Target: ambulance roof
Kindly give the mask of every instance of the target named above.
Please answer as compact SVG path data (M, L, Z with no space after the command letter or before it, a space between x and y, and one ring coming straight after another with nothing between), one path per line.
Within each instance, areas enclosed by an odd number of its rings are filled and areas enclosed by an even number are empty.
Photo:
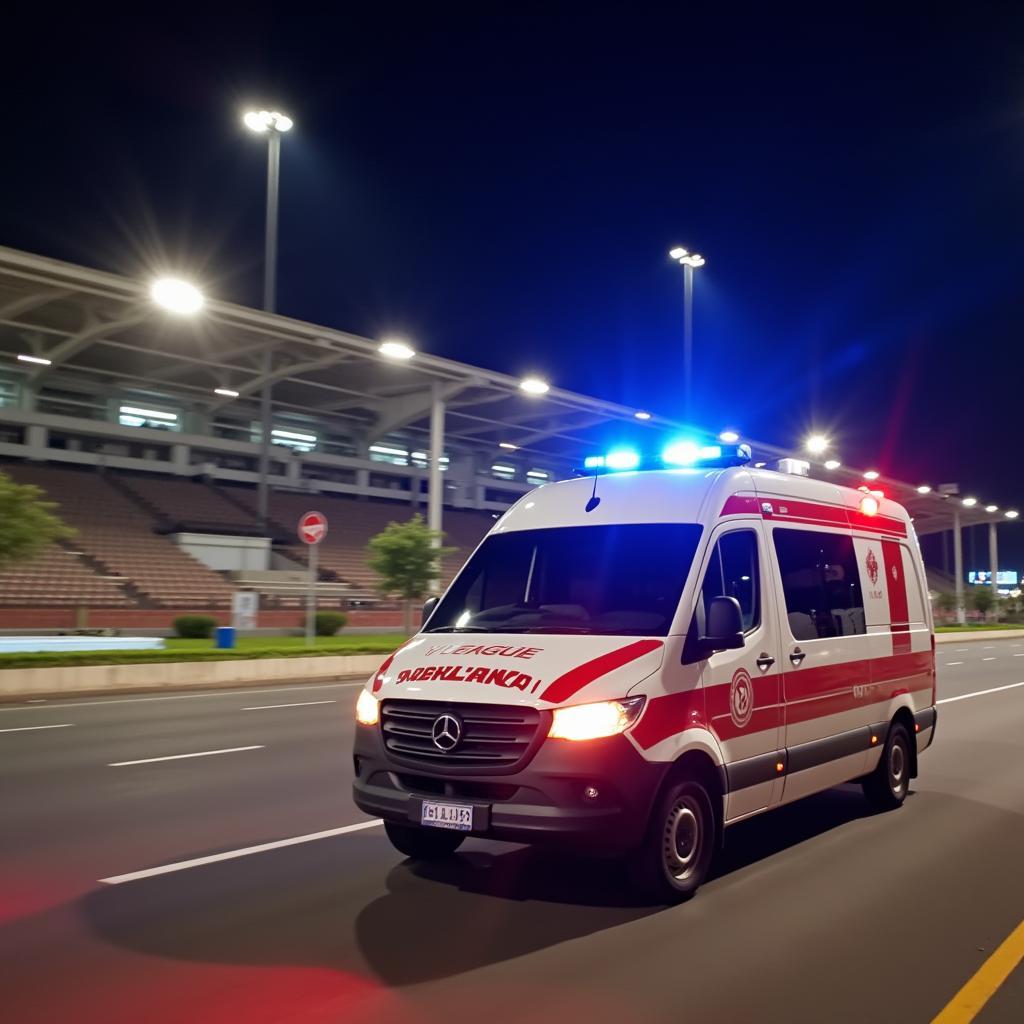
M724 515L762 515L764 502L770 504L769 518L820 525L846 525L848 518L858 530L906 535L910 530L908 513L896 502L878 497L876 515L863 515L862 504L868 496L860 491L819 480L762 469L734 467L710 469L705 468L644 470L578 478L547 484L528 493L497 521L491 532L498 533L542 528L633 523L699 523L709 527Z

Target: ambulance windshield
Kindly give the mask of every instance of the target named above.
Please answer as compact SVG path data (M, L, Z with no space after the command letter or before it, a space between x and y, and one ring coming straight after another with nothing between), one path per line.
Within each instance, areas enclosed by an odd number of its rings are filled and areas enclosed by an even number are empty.
M425 632L472 632L597 634L665 636L670 628L700 538L701 526L690 524L623 524L619 525L553 528L490 535L475 553L430 618Z

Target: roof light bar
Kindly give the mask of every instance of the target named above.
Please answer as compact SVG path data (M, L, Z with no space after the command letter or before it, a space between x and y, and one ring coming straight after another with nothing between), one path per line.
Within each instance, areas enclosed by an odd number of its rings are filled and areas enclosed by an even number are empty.
M583 462L583 470L577 470L577 475L587 475L643 469L688 468L719 468L748 464L751 458L750 448L747 444L729 445L699 445L696 441L680 440L670 444L658 455L643 454L632 449L614 449L605 454L587 456Z

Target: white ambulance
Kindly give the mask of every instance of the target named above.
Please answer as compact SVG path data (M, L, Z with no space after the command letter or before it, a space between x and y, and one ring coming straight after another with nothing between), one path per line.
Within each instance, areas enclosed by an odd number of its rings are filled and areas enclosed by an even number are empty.
M357 699L354 797L360 809L383 818L392 845L411 858L446 857L470 836L524 843L555 841L591 853L622 855L638 888L657 899L682 900L696 892L729 825L838 784L859 779L870 803L888 809L900 806L936 726L934 637L922 559L911 521L902 506L881 496L787 473L748 468L746 446L698 451L688 446L649 471L629 452L586 461L596 474L547 485L529 493L499 519L439 602L428 602L422 631L386 660Z

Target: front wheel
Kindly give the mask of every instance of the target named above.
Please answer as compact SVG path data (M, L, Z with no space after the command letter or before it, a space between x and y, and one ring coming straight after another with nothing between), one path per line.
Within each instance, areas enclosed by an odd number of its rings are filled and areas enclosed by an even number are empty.
M681 902L693 896L708 874L716 845L716 823L709 794L701 784L695 781L685 781L669 787L657 804L643 843L631 856L627 866L633 888L640 894L664 902Z
M460 847L465 837L463 833L406 825L385 821L384 826L388 839L396 849L407 857L418 860L437 860L450 856Z
M902 724L894 723L891 727L878 765L874 771L863 780L863 790L869 802L880 810L895 809L903 803L908 793L911 764L910 740L908 732Z

